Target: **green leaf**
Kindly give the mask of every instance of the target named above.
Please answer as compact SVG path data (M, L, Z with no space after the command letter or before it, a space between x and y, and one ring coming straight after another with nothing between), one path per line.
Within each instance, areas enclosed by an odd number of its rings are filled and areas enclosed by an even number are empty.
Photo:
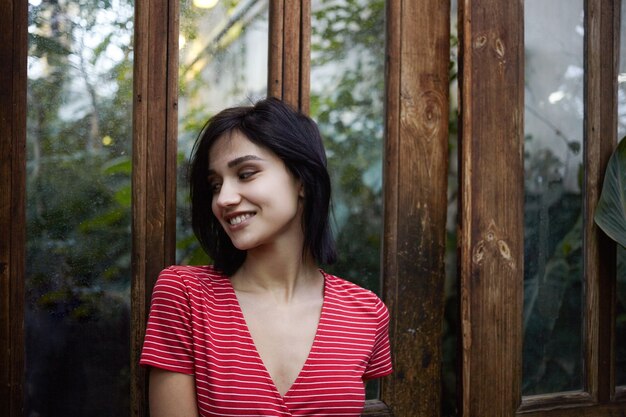
M132 162L131 157L127 155L123 155L109 161L102 166L103 173L108 175L117 174L125 174L130 175L132 170Z
M595 213L594 220L598 225L610 238L614 240L622 246L626 248L626 140L622 140L609 160L605 175L602 191Z

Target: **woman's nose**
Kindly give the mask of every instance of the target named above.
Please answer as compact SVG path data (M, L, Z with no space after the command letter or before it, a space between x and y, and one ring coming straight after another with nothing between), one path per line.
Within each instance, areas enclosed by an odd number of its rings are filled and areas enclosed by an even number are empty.
M217 194L216 199L216 204L221 207L226 207L238 204L241 199L239 192L236 186L229 181L224 181L221 186Z

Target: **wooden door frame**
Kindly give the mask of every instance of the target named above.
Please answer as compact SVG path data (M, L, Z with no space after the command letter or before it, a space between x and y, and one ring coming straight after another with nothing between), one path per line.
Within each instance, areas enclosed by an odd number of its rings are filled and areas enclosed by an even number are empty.
M523 262L523 116L524 112L523 53L523 5L521 1L467 0L459 3L459 26L461 30L461 131L460 176L461 192L459 237L462 342L461 405L462 416L512 416L553 417L578 416L593 417L626 415L625 390L614 386L615 279L615 245L594 225L593 216L600 192L607 161L616 145L617 83L621 0L585 0L585 94L584 147L585 180L584 185L584 321L584 386L581 391L521 397Z
M2 62L0 69L0 415L13 416L23 416L24 376L24 298L25 254L26 234L25 230L26 184L26 161L25 157L26 141L27 39L28 3L20 0L5 0L0 6L0 62Z
M493 202L503 197L520 208L521 193L506 187L520 187L523 98L522 12L521 1L467 0L460 2L461 56L461 189L459 237L459 267L461 284L462 340L461 409L464 416L624 416L626 394L623 388L615 389L612 363L613 307L604 300L614 300L616 290L604 271L608 243L591 221L607 158L615 145L616 81L620 0L585 0L586 89L585 156L587 166L585 210L586 264L586 341L585 396L549 396L521 398L517 377L521 359L521 325L522 215L517 209L504 214ZM443 84L434 76L442 73L439 51L446 37L440 32L419 50L413 48L420 15L415 9L434 10L438 2L393 0L387 2L386 98L385 207L383 295L393 315L392 336L394 351L405 352L394 356L395 374L383 384L382 399L400 414L417 404L417 415L438 415L426 409L437 402L433 390L423 393L440 360L431 325L441 318L422 314L438 309L439 262L434 263L431 270L416 257L441 257L443 227L434 231L421 225L440 221L440 213L433 208L439 198L426 192L435 191L442 175L428 176L412 161L404 160L404 152L415 152L416 146L433 146L432 153L441 151L443 130L438 130L432 142L421 143L420 126L439 126L444 109L436 100L432 111L419 112L421 95L433 90L438 98ZM173 75L177 72L178 4L175 0L137 0L135 58L136 62L134 136L133 208L133 362L136 362L146 318L149 294L160 267L174 262L173 210L177 93ZM25 220L26 78L28 2L8 0L1 4L0 33L5 41L0 47L0 134L0 225L9 238L0 242L0 383L0 414L14 417L23 415ZM303 35L281 43L291 56L298 50L297 72L291 65L277 78L283 97L306 111L309 70L303 62L308 44ZM135 368L133 376L133 416L145 415L145 376ZM420 176L404 196L405 188L397 187L406 169ZM488 113L500 114L503 108L514 109L500 121L493 121ZM300 4L300 30L307 19L306 0ZM271 8L293 7L293 2L271 0ZM493 337L508 324L514 330L499 340ZM490 133L506 132L489 150ZM499 166L497 179L490 181L485 166L490 165L492 170ZM502 386L496 395L481 377ZM507 163L499 162L494 148L508 155ZM423 340L411 336L417 328L426 329ZM418 246L414 239L431 236L428 245ZM500 91L511 91L510 85L516 86L514 95L505 97ZM493 358L504 366L498 368L489 363ZM282 24L295 28L294 23L283 18ZM495 350L484 349L495 339ZM490 305L493 296L501 301Z

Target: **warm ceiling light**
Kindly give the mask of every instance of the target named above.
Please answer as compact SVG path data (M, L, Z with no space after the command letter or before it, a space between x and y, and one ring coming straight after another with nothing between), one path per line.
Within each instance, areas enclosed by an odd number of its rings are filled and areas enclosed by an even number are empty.
M219 1L220 0L193 0L193 5L199 8L209 9L215 7Z

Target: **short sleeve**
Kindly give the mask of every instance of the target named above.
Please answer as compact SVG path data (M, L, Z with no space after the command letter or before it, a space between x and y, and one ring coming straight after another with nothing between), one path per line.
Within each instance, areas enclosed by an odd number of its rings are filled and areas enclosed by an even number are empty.
M371 356L362 379L366 380L378 378L388 375L392 373L392 367L390 347L389 336L389 325L390 319L388 310L382 301L378 300L376 313L378 318L378 322L377 329Z
M191 313L191 308L189 298L189 293L182 278L172 266L162 271L158 278L153 291L150 311L144 343L139 363L144 366L152 366L170 371L190 374L194 373Z

